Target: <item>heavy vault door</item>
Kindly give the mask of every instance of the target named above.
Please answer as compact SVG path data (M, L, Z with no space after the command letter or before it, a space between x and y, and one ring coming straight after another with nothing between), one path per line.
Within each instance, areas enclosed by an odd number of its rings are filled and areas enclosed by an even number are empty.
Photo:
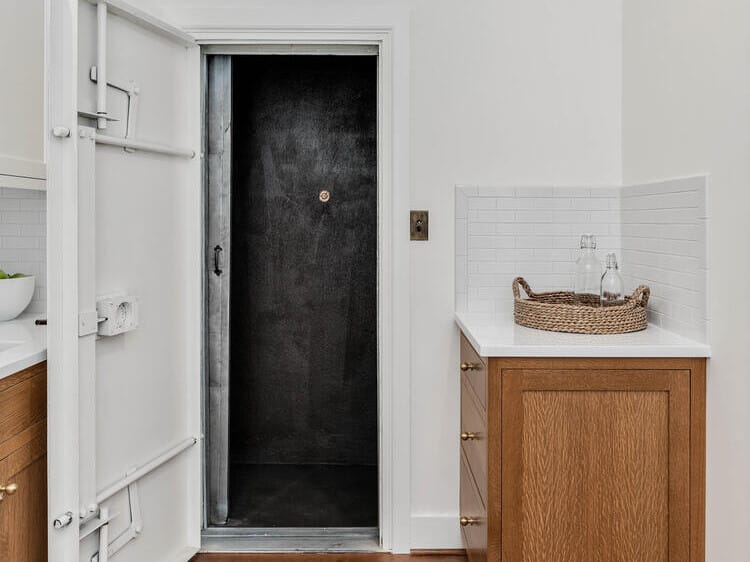
M229 375L230 250L231 190L231 110L232 94L231 57L218 55L207 58L206 111L206 153L207 195L206 200L207 220L206 247L207 331L207 393L205 424L206 438L207 517L209 525L224 525L228 516Z
M291 56L248 55L208 57L207 110L208 234L206 244L208 291L208 506L209 524L242 527L375 527L378 519L377 414L377 66L376 56Z

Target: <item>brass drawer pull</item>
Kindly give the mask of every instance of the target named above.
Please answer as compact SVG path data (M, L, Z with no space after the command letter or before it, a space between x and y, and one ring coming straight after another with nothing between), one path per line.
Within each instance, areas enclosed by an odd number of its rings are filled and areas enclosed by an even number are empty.
M6 495L10 496L17 492L18 488L17 484L12 483L5 486L0 486L0 501L2 501Z
M462 362L459 368L463 371L467 371L480 370L480 366L478 364L470 362Z
M460 525L465 527L466 526L470 526L479 524L479 519L475 518L465 517L461 517L460 520Z
M473 432L462 432L460 435L462 441L474 440L478 439L478 434Z

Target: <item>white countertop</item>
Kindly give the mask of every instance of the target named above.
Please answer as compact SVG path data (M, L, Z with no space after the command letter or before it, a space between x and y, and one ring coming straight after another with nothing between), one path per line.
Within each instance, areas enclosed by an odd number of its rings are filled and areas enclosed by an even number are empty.
M490 314L456 312L456 322L479 354L484 357L710 357L710 345L688 339L653 325L642 331L615 335L590 335L563 333L539 330L516 325L511 316L498 316Z
M14 320L0 323L0 379L6 377L47 359L46 326L35 326L35 320L44 316L37 314L23 315Z

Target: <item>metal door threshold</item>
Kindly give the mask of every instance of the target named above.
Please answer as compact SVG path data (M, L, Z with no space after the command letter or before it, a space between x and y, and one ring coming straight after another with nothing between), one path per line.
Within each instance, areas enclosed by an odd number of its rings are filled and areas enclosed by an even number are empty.
M212 527L203 529L201 552L377 552L381 551L378 527L316 527L294 528L241 528Z

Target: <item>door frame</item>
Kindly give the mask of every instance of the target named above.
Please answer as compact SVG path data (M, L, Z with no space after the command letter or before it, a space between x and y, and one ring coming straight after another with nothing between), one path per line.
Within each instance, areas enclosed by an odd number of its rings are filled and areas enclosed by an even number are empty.
M46 82L47 124L45 135L47 162L47 347L48 436L47 443L48 475L48 504L47 523L49 560L56 562L78 562L79 524L70 524L60 529L53 529L52 519L78 507L79 495L79 468L78 321L78 161L76 132L77 128L78 14L78 0L45 0L46 25Z
M381 24L356 25L340 14L332 16L339 21L321 26L187 26L185 30L202 46L233 46L254 45L308 47L316 53L327 46L338 48L355 45L375 45L378 50L378 354L379 520L380 545L383 550L409 553L411 508L410 493L411 468L410 377L411 366L410 343L410 259L408 213L410 207L409 128L409 11L402 8L394 8L385 14L379 9L372 19L383 20Z

